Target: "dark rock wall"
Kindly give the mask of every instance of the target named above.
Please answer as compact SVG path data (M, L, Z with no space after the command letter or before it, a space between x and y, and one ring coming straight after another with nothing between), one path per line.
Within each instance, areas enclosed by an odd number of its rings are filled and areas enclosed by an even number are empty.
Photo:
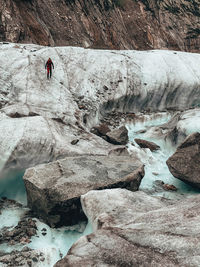
M188 1L186 0L89 0L51 0L47 1L43 0L0 0L0 41L5 41L25 43L29 42L44 45L69 45L96 48L127 49L151 49L156 48L161 49L173 49L196 52L200 51L200 8L197 0Z

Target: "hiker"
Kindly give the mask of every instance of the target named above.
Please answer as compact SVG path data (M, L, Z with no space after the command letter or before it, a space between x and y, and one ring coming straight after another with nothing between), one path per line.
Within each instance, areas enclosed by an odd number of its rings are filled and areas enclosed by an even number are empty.
M49 74L51 79L52 73L52 66L54 70L54 65L51 59L52 58L49 58L45 65L45 69L47 69L47 79L49 79Z

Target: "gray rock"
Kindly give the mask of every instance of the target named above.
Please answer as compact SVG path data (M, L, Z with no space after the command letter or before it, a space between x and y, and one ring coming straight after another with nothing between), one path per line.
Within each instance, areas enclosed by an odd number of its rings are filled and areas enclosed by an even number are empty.
M194 186L200 188L200 133L197 132L192 134L187 137L183 143L179 146L174 154L167 160L167 164L171 173L177 178Z
M85 212L93 225L94 233L79 239L72 247L64 258L55 265L55 267L80 266L153 266L157 267L168 266L200 266L200 229L199 225L200 215L200 195L174 203L150 196L140 191L134 193L123 189L111 189L113 190L91 191L80 198Z
M106 134L107 137L109 142L113 144L120 145L126 145L128 141L128 131L125 126L123 126L119 128L111 131Z
M37 166L27 170L24 176L24 180L26 188L28 200L28 206L40 217L51 226L71 225L76 223L81 220L85 219L85 215L82 211L80 203L80 196L94 189L117 188L117 187L126 188L134 191L137 190L144 175L144 168L141 162L135 158L132 158L128 156L112 156L108 157L102 156L83 156L81 157L70 157L51 163Z
M109 151L108 155L113 155L118 156L116 155L122 156L126 156L130 155L126 146L120 146L118 147L117 147Z

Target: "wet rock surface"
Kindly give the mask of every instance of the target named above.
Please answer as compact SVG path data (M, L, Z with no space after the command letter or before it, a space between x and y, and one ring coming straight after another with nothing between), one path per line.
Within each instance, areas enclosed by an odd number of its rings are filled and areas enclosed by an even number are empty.
M38 263L42 264L45 260L45 257L43 253L39 251L30 249L31 248L25 247L20 251L14 250L10 253L5 253L0 251L0 265L1 267L5 267L10 266L8 267L19 266L34 267Z
M199 177L200 170L200 133L197 132L192 134L187 137L183 143L179 146L174 154L167 160L167 164L171 173L173 174L173 176L196 187L200 188L200 175Z
M76 266L98 266L102 265L109 266L161 266L198 266L200 263L199 255L200 251L197 245L200 241L199 236L200 230L199 225L200 197L187 198L177 202L173 202L163 199L150 196L141 191L135 192L131 192L124 189L111 189L113 190L92 191L82 196L81 201L85 212L93 224L94 229L94 233L85 237L80 238L72 247L64 259L55 264L55 267Z
M70 157L44 165L40 165L33 168L28 169L23 177L27 191L28 205L39 217L52 226L70 225L86 218L82 210L80 202L80 196L93 189L117 188L116 187L126 188L134 191L138 190L141 180L144 175L144 168L141 162L136 158L128 156L111 156L107 157L101 156L85 156L81 157Z
M137 144L142 148L148 148L152 151L156 151L156 150L160 149L160 146L159 146L153 142L151 142L144 140L136 138L137 139L134 139Z
M36 221L30 218L22 218L18 223L12 230L6 230L6 228L4 228L0 231L1 233L0 240L0 244L3 243L7 243L12 246L17 244L21 244L22 245L27 244L31 242L31 237L36 235L37 233L37 227L35 222Z

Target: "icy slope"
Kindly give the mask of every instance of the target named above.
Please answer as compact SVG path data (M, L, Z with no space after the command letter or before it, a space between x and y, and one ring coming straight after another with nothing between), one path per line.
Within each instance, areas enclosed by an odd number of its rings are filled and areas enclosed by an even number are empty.
M0 50L0 139L5 141L0 143L1 166L24 168L40 163L55 159L61 156L76 154L106 154L110 146L103 140L93 135L88 132L89 127L95 124L104 113L112 111L133 112L149 109L155 111L169 109L185 109L199 104L200 98L200 55L196 54L168 51L112 51L94 50L70 47L57 47L53 48L31 45L6 44L0 43ZM52 80L47 81L44 66L46 61L50 56L55 64ZM70 143L75 139L80 139L75 146Z

